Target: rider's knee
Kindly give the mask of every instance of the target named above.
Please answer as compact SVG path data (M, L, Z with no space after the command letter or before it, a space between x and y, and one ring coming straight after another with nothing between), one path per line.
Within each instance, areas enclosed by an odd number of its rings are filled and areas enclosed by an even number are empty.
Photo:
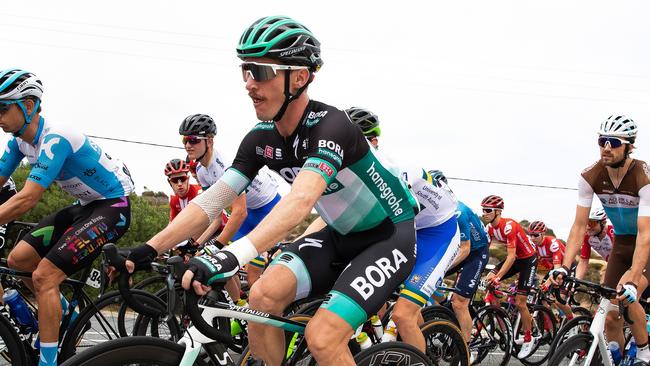
M38 292L47 290L58 286L58 284L53 281L53 277L51 272L42 268L43 267L37 267L32 274L32 278L35 290Z
M7 258L7 262L10 268L26 271L30 271L34 270L37 261L29 255L23 251L18 250L14 249L9 254Z
M620 328L622 325L622 319L617 312L608 312L606 315L605 327L608 328Z
M469 299L466 298L456 294L452 297L452 300L451 300L454 311L458 311L467 310L468 308L469 303Z
M338 347L340 347L342 343L341 339L346 337L341 334L341 330L334 327L329 323L325 321L321 321L317 318L313 318L307 325L305 332L305 338L306 338L309 350L317 357L321 355L327 355L337 351ZM347 344L345 341L343 344Z
M402 326L410 324L417 324L418 315L419 311L419 307L412 303L402 302L398 301L393 311L391 318L398 326L402 325ZM412 304L414 306L408 306Z
M526 308L527 308L527 296L525 295L517 295L515 298L515 302L517 307L521 309Z
M249 303L251 307L257 310L274 313L280 313L289 304L284 297L278 295L281 293L278 291L277 287L267 281L257 281L255 285L251 288L249 296Z

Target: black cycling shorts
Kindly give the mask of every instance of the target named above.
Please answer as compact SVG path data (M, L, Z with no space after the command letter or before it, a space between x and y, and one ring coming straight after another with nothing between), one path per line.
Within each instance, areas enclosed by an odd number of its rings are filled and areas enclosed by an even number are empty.
M530 290L534 285L536 279L537 261L537 255L533 255L527 258L517 259L515 261L509 270L501 279L502 280L509 278L517 274L519 274L517 285L517 292L520 294L527 295ZM495 271L497 271L502 267L504 262L501 262L496 266Z
M289 245L270 265L285 265L293 272L297 280L296 300L328 294L321 307L333 311L347 322L354 330L372 314L376 313L398 286L409 276L415 264L416 240L414 222L410 220L395 224L387 219L376 227L367 231L342 235L328 227L304 237Z
M129 227L131 219L130 201L128 197L122 197L113 199L97 200L84 205L74 204L48 216L41 220L37 226L24 236L23 240L30 244L42 258L46 258L69 276L89 265L100 255L102 246L107 243L114 243L125 234Z
M5 257L5 246L7 239L7 234L9 233L11 222L0 226L0 256ZM7 186L3 186L0 190L0 205L5 203L7 201L13 196L17 193L16 190L11 188Z

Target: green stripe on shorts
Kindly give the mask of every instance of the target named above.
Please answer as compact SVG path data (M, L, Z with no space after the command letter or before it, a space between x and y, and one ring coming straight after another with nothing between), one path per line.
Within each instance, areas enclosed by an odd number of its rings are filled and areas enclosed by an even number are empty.
M356 329L368 319L368 315L359 304L346 295L337 291L330 291L328 299L320 307L333 312L345 320L351 327L354 331Z

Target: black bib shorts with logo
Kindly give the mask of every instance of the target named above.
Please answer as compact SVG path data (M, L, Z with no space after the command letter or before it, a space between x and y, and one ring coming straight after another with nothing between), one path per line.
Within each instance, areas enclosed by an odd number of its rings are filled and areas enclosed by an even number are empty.
M285 265L295 274L297 281L296 300L328 294L321 307L329 310L344 318L354 330L372 314L376 313L395 289L407 279L415 264L416 244L414 222L410 220L394 224L387 218L382 224L370 230L342 235L328 227L304 237L289 245L270 265Z
M122 197L111 199L97 200L84 205L74 204L46 217L22 239L35 249L42 258L46 258L69 276L91 264L100 255L102 246L107 243L114 243L125 234L129 227L131 220L131 214L130 201L128 197Z

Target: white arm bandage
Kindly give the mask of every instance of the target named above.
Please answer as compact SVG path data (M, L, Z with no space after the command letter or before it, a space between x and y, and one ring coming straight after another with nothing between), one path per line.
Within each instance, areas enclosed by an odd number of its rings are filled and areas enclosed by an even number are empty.
M227 184L221 180L218 180L215 184L192 200L190 203L199 206L206 214L211 222L221 214L222 210L230 205L237 198L238 194Z

